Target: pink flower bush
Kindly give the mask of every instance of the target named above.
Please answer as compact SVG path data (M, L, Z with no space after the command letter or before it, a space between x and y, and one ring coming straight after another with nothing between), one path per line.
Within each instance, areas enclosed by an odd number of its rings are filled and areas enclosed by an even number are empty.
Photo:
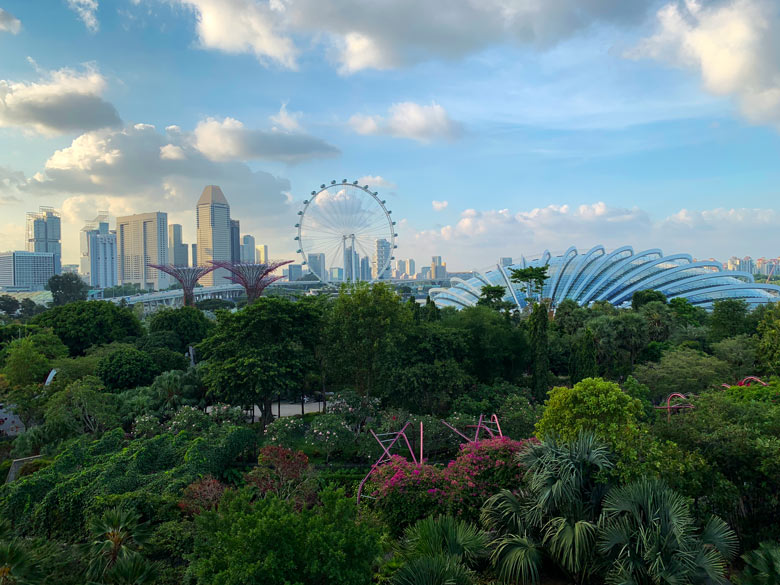
M400 532L406 526L425 516L447 513L476 520L483 502L492 495L502 489L518 489L522 480L523 470L515 460L515 456L528 441L516 441L503 436L464 445L456 458L445 467L426 464L416 464L400 456L393 456L391 461L379 467L371 476L365 490L368 500L389 525Z

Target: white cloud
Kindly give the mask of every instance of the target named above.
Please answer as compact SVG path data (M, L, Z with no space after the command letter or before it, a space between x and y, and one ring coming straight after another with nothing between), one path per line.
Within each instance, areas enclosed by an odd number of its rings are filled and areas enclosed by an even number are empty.
M513 43L549 46L601 23L632 23L640 20L654 0L426 0L377 0L369 2L361 0L177 0L196 14L198 37L204 47L231 53L248 53L288 68L295 68L299 50L292 39L300 39L301 43L324 42L342 73L349 74L366 69L387 69L434 59L457 59L494 45Z
M776 238L776 227L780 218L780 211L773 209L745 209L681 210L662 219L655 219L646 211L639 208L620 208L598 203L578 206L556 205L520 211L467 209L461 212L460 219L455 223L428 230L416 231L407 220L399 221L399 255L425 256L447 254L454 270L485 267L501 256L536 257L546 249L558 255L574 244L582 251L600 243L610 249L631 244L635 249L660 248L666 253L689 253L698 258L716 257L722 260L734 254L773 253L765 247ZM725 238L723 233L740 234L738 244L731 238Z
M9 32L15 35L21 30L21 21L10 13L0 8L0 32Z
M94 66L88 65L81 71L66 68L49 72L42 72L42 78L34 82L18 82L0 79L0 127L18 127L35 131L44 134L53 134L94 129L103 127L120 125L121 121L115 107L101 98L107 84L105 79Z
M282 2L270 3L266 0L177 0L182 4L192 9L196 13L198 37L203 48L214 49L233 54L252 53L262 62L270 62L295 70L298 51L291 38L279 30L278 12L281 12Z
M288 112L287 107L287 103L283 103L278 114L276 115L270 116L270 120L276 125L271 129L276 130L281 130L291 132L302 132L303 129L300 123L302 116L302 112Z
M677 66L693 69L698 72L706 89L716 95L734 96L747 120L758 123L771 123L780 127L780 38L777 33L780 28L780 4L775 0L732 0L721 2L704 3L698 0L687 0L683 3L678 1L667 4L657 13L658 29L654 35L645 39L629 53L629 57L663 60Z
M449 204L448 201L439 201L433 200L432 202L432 206L435 211L442 211L447 208Z
M194 130L194 143L196 148L210 159L216 161L262 159L295 163L306 159L337 156L339 152L337 148L318 138L299 132L270 131L246 128L239 120L228 117L221 120L210 118L200 122Z
M394 103L388 110L388 116L367 116L359 114L354 115L349 119L349 124L356 133L367 135L389 135L395 137L412 139L422 143L428 143L435 140L454 140L461 134L462 129L459 123L451 119L444 108L433 101L430 105L422 105L412 102Z
M68 0L68 7L76 13L89 31L94 33L99 29L99 25L96 14L99 7L98 0Z
M358 178L357 180L360 185L368 185L370 189L383 188L396 189L397 185L393 182L379 175L366 175Z
M167 160L183 160L187 158L182 148L178 146L169 143L161 147L160 148L160 158Z

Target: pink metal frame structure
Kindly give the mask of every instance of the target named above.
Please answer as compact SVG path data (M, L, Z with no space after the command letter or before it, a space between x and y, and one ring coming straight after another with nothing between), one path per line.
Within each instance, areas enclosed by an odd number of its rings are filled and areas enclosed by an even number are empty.
M480 415L477 425L467 425L467 428L475 428L475 434L473 440L448 423L442 420L441 422L450 429L468 442L473 443L477 442L481 431L485 431L491 439L497 436L503 436L497 416L494 413L486 422L484 415Z
M667 410L667 420L670 421L672 411L675 411L685 409L692 409L695 407L689 403L672 405L671 402L673 398L680 398L684 400L689 400L685 395L678 393L673 393L668 396L666 406L660 406L654 407L658 410Z
M220 268L227 270L231 274L227 277L232 283L239 284L246 290L248 304L252 303L259 298L266 287L276 281L282 278L282 276L272 276L269 274L282 266L291 263L291 260L277 261L266 263L235 263L227 261L211 261L215 269Z
M747 376L736 384L736 386L741 387L750 387L751 383L755 382L763 386L768 386L768 384L764 382L756 376ZM733 386L725 383L721 386L728 389Z
M183 291L183 306L194 306L194 289L198 280L215 269L213 266L205 266L185 267L169 265L164 265L148 264L149 267L154 268L168 274L174 278L181 284Z

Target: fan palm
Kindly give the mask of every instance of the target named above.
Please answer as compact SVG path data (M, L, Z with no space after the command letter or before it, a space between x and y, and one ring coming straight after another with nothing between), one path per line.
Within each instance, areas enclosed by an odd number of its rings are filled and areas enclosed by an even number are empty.
M726 583L725 574L727 563L736 554L737 546L736 536L720 518L711 518L701 532L697 531L687 503L684 498L658 480L643 479L611 491L604 501L604 512L600 528L599 551L603 556L607 569L606 581L610 584L632 584L637 585Z
M741 582L752 585L780 585L780 546L776 543L762 542L757 549L741 556L746 565L742 575Z
M495 536L491 560L501 579L512 582L537 583L542 560L546 556L551 559L577 583L585 583L595 568L595 550L597 523L606 486L599 480L599 474L613 467L608 448L589 433L581 433L575 440L563 443L551 438L530 447L518 455L519 461L527 467L526 488L518 494L505 490L491 497L486 503L482 512L483 523Z
M87 575L92 579L99 580L121 559L132 556L146 541L149 535L148 526L140 521L140 517L136 512L119 508L113 508L104 512L102 516L93 518L89 525L94 541L88 546L91 559Z
M89 585L151 585L155 580L157 576L157 566L153 563L151 563L141 555L137 553L131 553L118 559L104 574L102 581L99 583L94 583Z
M38 569L38 563L35 557L18 541L13 540L0 543L0 585L37 585L42 584L44 580Z

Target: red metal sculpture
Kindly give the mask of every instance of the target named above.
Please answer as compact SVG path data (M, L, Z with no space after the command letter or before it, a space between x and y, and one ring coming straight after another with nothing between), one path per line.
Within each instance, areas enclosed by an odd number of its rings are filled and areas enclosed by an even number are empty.
M168 274L174 278L181 284L183 291L183 306L194 306L194 288L200 278L216 269L212 266L205 266L185 267L169 265L164 265L148 264L149 267L154 268Z
M672 411L676 411L684 409L693 409L694 407L690 402L683 404L678 404L672 405L671 402L673 398L680 398L684 400L689 400L685 395L678 393L673 393L668 396L666 406L656 406L655 409L660 410L667 410L667 417L668 423L671 419L671 415Z
M441 421L443 424L470 443L474 443L478 441L480 432L484 431L488 434L489 438L493 438L496 436L503 436L497 416L494 413L486 422L484 419L484 415L480 415L477 425L467 425L467 428L475 428L475 434L473 440L445 421Z
M748 387L754 382L761 384L763 386L768 386L768 384L764 382L756 376L748 376L736 383L736 386L741 387ZM728 389L733 386L725 383L721 386Z
M282 278L282 276L272 276L271 273L282 266L291 263L291 260L285 260L266 263L235 263L227 261L211 261L214 269L222 268L228 271L230 275L226 277L232 282L236 284L240 284L246 291L248 305L251 304L261 296L265 288L272 283Z

